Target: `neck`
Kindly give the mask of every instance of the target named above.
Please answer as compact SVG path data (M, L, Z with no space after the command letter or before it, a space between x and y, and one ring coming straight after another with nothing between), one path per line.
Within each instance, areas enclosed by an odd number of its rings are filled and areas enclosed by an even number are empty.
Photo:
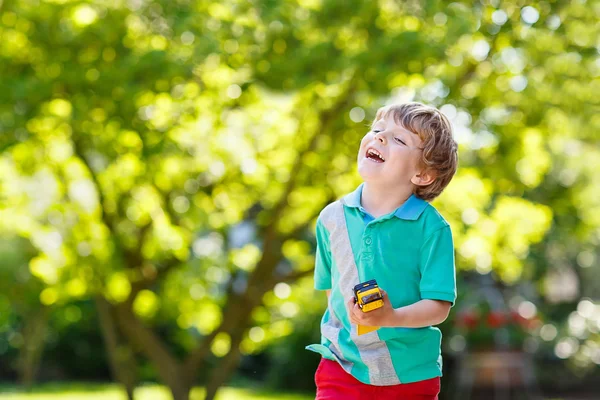
M364 182L361 199L361 204L364 209L376 218L389 213L395 210L403 204L405 203L412 193L412 187L393 187Z

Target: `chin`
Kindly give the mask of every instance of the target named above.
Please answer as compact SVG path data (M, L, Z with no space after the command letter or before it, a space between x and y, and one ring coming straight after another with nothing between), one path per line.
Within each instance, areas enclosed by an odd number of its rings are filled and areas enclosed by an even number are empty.
M358 167L358 173L364 182L377 182L382 180L382 177L380 173L375 173L372 171L366 171L362 168Z

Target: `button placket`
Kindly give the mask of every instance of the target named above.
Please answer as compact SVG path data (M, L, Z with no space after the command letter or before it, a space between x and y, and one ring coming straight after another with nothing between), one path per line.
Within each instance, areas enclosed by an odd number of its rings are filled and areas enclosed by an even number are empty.
M367 226L363 235L363 249L362 256L363 260L367 261L371 261L373 259L372 246L371 247L372 241L371 232L372 230L370 226Z

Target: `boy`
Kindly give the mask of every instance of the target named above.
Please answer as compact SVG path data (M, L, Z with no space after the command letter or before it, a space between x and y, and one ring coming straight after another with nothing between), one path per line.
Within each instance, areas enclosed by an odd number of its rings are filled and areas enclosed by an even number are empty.
M453 138L451 125L447 118L435 108L414 102L387 106L378 110L370 131L362 139L357 159L358 171L364 182L353 192L325 207L317 219L317 246L315 272L315 289L327 291L328 305L321 322L321 343L305 347L321 354L322 358L316 372L317 400L362 399L377 395L387 399L437 399L442 371L441 348L441 332L432 326L445 321L456 298L454 252L450 226L429 202L439 195L451 180L457 169L457 145ZM354 302L353 286L375 278L383 294L384 307L364 313ZM381 327L369 333L357 335L357 325Z

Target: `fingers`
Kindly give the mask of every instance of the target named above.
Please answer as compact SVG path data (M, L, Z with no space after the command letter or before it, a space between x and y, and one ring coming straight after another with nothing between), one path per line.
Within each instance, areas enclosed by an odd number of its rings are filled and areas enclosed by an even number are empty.
M350 316L351 322L358 325L359 324L361 324L361 320L358 317L356 313L356 310L352 310L352 313L351 311Z
M359 325L369 326L375 324L373 318L377 317L378 313L381 313L381 311L375 310L365 314L355 301L354 296L347 298L346 305L351 323ZM383 298L384 304L388 304L387 299L387 292L380 288Z
M358 306L359 305L355 303L355 301L354 297L352 297L348 299L347 303L346 303L350 319L352 323L358 324L359 322L356 317L357 316L356 312L360 310Z
M350 297L349 299L348 297L347 303L346 303L348 307L353 307L354 305L354 297Z
M352 312L354 305L354 303L353 298L349 298L346 303L346 306L348 310L350 317L352 317Z

